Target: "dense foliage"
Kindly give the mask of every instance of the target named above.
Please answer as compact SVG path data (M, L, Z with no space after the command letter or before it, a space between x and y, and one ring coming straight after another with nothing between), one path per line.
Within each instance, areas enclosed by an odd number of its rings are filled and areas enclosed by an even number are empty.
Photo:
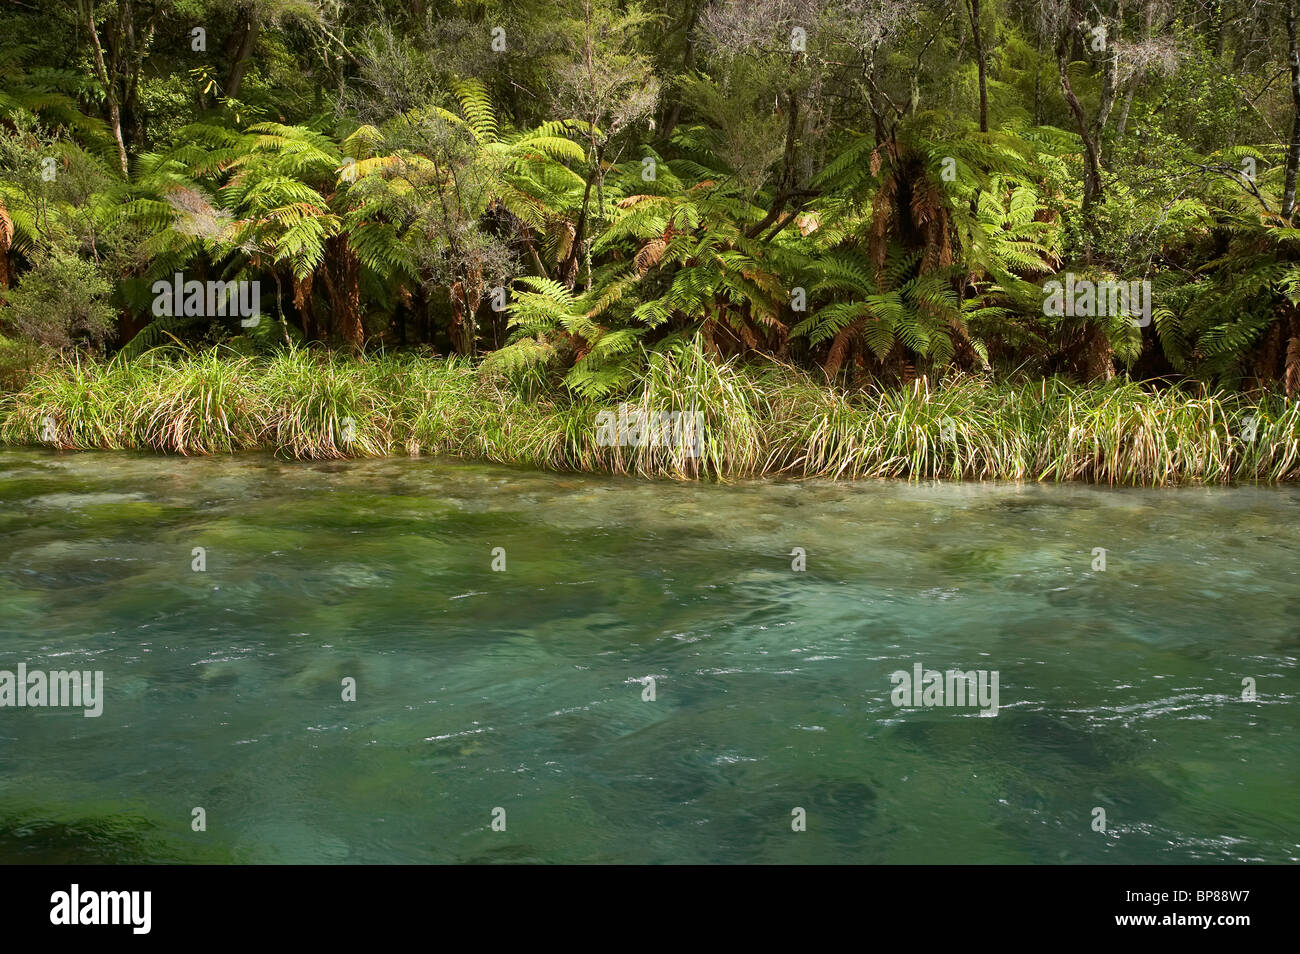
M129 449L196 455L258 450L298 459L441 454L559 470L632 474L649 477L730 479L770 475L829 478L1076 480L1131 486L1300 480L1300 402L1277 395L1207 394L1194 385L1151 389L1130 380L1073 385L1057 377L1021 382L992 382L985 376L953 374L936 388L920 377L905 387L869 386L845 392L804 371L771 361L719 361L698 345L651 353L634 394L604 409L614 430L618 417L645 431L652 414L702 415L691 440L658 440L639 446L604 440L592 417L597 402L568 399L562 391L527 393L460 356L435 361L408 354L374 354L359 362L344 353L292 348L265 355L236 356L219 347L189 353L155 350L136 359L58 364L35 372L22 391L0 400L0 442L72 449Z
M900 385L957 371L1099 379L1117 374L1300 393L1300 220L1295 205L1300 133L1299 0L457 0L13 0L0 11L0 372L21 382L47 355L85 349L138 355L159 344L229 345L248 354L311 342L358 352L407 349L485 358L526 394L553 388L604 400L652 374L657 354L687 347L718 357L766 355L856 387ZM1093 315L1045 309L1045 285L1078 281L1150 282L1149 324L1131 308ZM257 316L160 307L157 286L183 280L258 283Z

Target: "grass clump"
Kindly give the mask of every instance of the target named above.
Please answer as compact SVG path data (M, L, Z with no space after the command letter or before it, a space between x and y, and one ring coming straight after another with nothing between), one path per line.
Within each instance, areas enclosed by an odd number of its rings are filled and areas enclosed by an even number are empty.
M1015 384L967 375L936 384L920 379L905 387L844 392L774 361L760 366L716 362L694 346L652 354L645 377L613 403L581 400L560 391L521 391L500 373L468 361L382 354L359 359L299 348L260 359L221 351L155 351L133 361L65 363L38 370L18 392L0 397L0 442L74 449L144 449L189 455L265 449L300 460L439 453L551 469L679 478L737 478L766 475L842 478L1073 480L1125 485L1290 481L1300 477L1300 403L1267 393L1256 398L1183 387L1154 388L1126 381L1081 387L1056 378ZM621 405L635 412L701 414L705 425L699 456L672 442L637 448L597 441L597 415Z

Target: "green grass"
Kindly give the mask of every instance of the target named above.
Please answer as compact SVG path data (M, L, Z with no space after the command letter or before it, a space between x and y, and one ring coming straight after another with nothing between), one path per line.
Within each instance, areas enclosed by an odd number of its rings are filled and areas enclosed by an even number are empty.
M0 397L0 443L73 449L130 448L182 454L210 454L259 449L303 459L442 454L553 469L681 478L769 476L856 478L1078 480L1131 486L1300 479L1300 402L1275 396L1249 397L1187 389L1154 389L1130 382L1078 387L1057 379L1014 384L972 377L846 394L776 362L757 367L714 363L696 350L654 355L640 387L622 400L648 411L704 412L704 454L696 459L673 446L642 448L599 446L596 414L616 406L572 399L560 391L524 394L499 373L461 360L380 355L358 360L321 351L296 350L258 359L215 350L195 353L159 350L132 361L63 363L36 372L22 390Z

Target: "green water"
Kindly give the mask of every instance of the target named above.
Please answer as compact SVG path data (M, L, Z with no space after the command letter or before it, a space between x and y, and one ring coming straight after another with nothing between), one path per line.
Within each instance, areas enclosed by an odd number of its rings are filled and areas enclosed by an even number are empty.
M0 668L102 670L106 699L99 719L70 708L0 708L0 860L315 862L1288 862L1300 858L1300 741L1296 666L1300 645L1300 488L1117 490L1077 486L754 483L720 486L555 475L426 459L305 465L264 458L168 459L122 454L0 453ZM1000 709L892 706L890 672L923 667L998 672ZM206 810L207 831L191 830L193 807ZM1256 680L1257 701L1241 701L1244 677ZM206 549L206 571L192 570L192 548ZM806 550L807 571L792 571L793 548ZM792 831L793 808L805 809L807 831ZM1092 569L1094 547L1107 549L1105 572ZM493 548L505 549L506 571L492 571ZM357 680L356 702L341 699L347 677ZM505 831L492 830L493 809L505 809ZM1092 830L1096 807L1106 810L1106 831Z

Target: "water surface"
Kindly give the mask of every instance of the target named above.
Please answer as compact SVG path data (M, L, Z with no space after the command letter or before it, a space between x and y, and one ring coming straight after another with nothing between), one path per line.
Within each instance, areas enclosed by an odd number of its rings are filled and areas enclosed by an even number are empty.
M0 668L103 670L106 700L99 719L72 709L0 708L0 861L1093 863L1284 862L1300 859L1300 721L1296 705L1300 623L1300 488L1126 490L1054 485L758 482L719 486L549 474L429 459L312 464L255 456L206 459L0 451ZM1000 709L894 707L890 672L924 668L997 671ZM206 810L207 831L191 831L193 808ZM792 832L793 809L806 811L807 831ZM806 571L791 570L794 547L806 551ZM346 678L356 679L356 702L341 698ZM1242 701L1244 678L1254 679L1257 700ZM192 569L194 547L205 550L206 571ZM1106 832L1092 830L1097 807L1106 810ZM495 808L505 809L506 830L491 829ZM1106 570L1094 570L1094 548L1106 549ZM493 572L494 548L504 550L505 571Z

